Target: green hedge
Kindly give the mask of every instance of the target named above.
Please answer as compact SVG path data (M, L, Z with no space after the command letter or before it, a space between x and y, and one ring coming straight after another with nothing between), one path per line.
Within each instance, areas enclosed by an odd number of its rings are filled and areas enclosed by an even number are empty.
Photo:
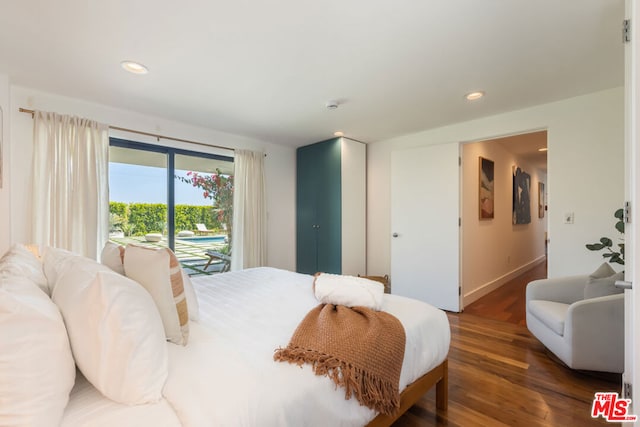
M119 216L123 219L127 217L127 204L122 202L110 202L110 213L115 214Z
M167 230L167 207L165 204L135 203L110 202L110 214L116 214L122 220L122 224L117 225L127 234L138 235L144 235L151 232L158 232L166 234ZM183 230L195 230L197 222L205 224L208 229L212 230L222 228L211 206L175 205L175 228L176 232Z
M208 229L219 229L221 227L215 215L214 216L212 206L175 205L175 219L176 231L178 232L182 230L195 230L196 228L195 224L200 223L205 224Z
M167 205L158 203L157 204L141 203L131 203L129 206L129 212L128 221L130 225L134 225L133 234L136 235L142 235L153 232L164 233L166 227L165 225L167 221Z

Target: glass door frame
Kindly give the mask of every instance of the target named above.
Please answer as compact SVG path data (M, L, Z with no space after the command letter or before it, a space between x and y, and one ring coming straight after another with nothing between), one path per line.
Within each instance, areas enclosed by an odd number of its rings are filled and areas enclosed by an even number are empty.
M113 137L109 137L109 146L161 153L167 155L167 221L168 245L171 250L175 250L175 155L195 156L195 157L234 162L233 157L195 151L171 147L133 141Z

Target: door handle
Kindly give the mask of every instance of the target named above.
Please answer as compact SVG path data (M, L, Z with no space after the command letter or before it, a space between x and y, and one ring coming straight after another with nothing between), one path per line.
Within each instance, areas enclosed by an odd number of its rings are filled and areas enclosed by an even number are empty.
M621 280L617 280L616 282L615 280L614 286L621 289L632 289L632 282L628 281Z

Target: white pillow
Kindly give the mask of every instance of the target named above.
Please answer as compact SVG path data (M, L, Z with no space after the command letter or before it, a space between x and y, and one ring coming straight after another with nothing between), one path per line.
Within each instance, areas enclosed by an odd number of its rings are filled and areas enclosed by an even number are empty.
M175 344L186 345L189 333L188 324L189 317L181 267L174 253L168 248L153 248L134 245L130 244L125 248L124 267L126 275L140 284L150 293L158 308L164 327L167 339Z
M101 253L101 263L119 274L124 275L124 268L123 264L124 256L124 246L108 241L105 245Z
M55 284L57 280L59 272L64 268L68 262L80 257L80 255L74 253L63 249L48 246L43 249L42 258L44 271L48 284L49 291L48 294L52 295L54 290Z
M161 392L168 375L168 353L161 319L150 295L137 283L87 258L78 257L71 261L59 272L52 298L59 308L64 318L76 363L83 374L103 395L115 401L126 404L139 404L158 401L162 396Z
M0 276L16 276L25 277L30 281L34 283L43 290L46 294L50 296L50 292L47 279L44 273L43 264L37 256L29 249L23 245L19 244L15 244L4 255L0 260Z
M75 380L75 366L64 323L57 307L45 293L26 277L2 277L0 281L0 426L44 426L59 425Z
M107 266L119 274L125 275L124 266L124 257L125 247L108 241L101 254L101 263ZM196 294L188 274L180 267L182 274L184 290L187 303L188 311L190 320L197 321L199 320L199 305Z

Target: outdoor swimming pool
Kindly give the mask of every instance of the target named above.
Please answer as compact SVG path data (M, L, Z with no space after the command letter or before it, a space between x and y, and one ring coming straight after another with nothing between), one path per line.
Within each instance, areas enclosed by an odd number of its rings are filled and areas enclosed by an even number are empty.
M197 237L176 237L176 240L179 240L187 242L196 243L224 243L226 236L204 236L200 237L196 236Z

